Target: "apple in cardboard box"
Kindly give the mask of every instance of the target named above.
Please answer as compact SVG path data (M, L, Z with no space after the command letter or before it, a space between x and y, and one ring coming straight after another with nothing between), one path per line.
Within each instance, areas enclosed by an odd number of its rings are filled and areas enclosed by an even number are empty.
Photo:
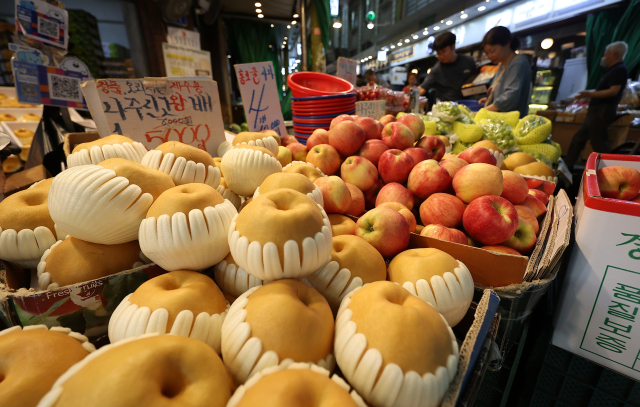
M412 210L415 202L413 194L406 188L402 185L398 183L391 183L384 185L379 191L375 203L376 207L384 203L389 202L396 202L400 203L406 207L410 210Z
M462 159L466 161L470 164L477 163L483 163L492 165L496 165L497 161L495 157L487 148L481 147L471 147L459 153L458 158Z
M501 244L507 247L511 248L523 255L529 255L535 246L537 241L536 234L532 225L524 219L519 218L518 223L518 227L512 236Z
M505 199L498 196L488 195L479 197L471 202L466 209L463 216L463 225L466 231L476 240L480 242L484 245L493 245L500 244L510 238L514 234L518 227L519 220L517 211L511 203Z
M360 237L376 248L384 257L390 259L407 248L410 238L410 226L404 216L397 211L386 207L379 207L369 211L359 218L356 224L356 236Z
M382 132L382 141L391 149L403 150L413 146L415 139L413 134L409 128L403 124L398 122L394 122L386 125Z
M352 203L351 194L348 187L342 179L336 176L329 176L316 179L314 182L321 190L324 202L324 209L327 214L331 213L344 214L348 213Z
M415 164L419 163L419 162L427 160L431 158L428 152L425 150L421 148L417 147L410 147L403 150L403 151L408 154L413 158Z
M329 132L324 129L316 129L307 140L306 146L309 151L317 145L324 144L329 144Z
M362 191L366 191L372 187L378 179L378 171L375 166L368 160L360 156L350 156L341 164L341 177L345 182L353 184Z
M503 178L501 170L494 165L483 163L475 163L465 166L457 171L452 183L456 196L466 203L469 203L482 196L491 195L499 197L502 193L503 187Z
M379 125L378 122L371 118L367 117L359 117L354 121L360 125L365 133L366 140L375 139L381 139L381 133L382 129Z
M365 133L361 126L353 121L342 121L331 128L329 132L329 144L335 148L342 157L350 156L356 153L365 140Z
M537 218L545 214L547 210L545 205L538 199L531 195L527 194L524 200L520 205L525 206L532 210L536 217Z
M624 200L633 200L640 192L640 172L634 168L618 165L601 168L596 170L597 180L602 197Z
M309 163L320 169L325 175L333 175L340 167L340 157L336 149L330 145L326 144L320 144L310 149L305 160Z
M539 223L533 211L527 207L522 205L514 205L515 208L520 218L530 223L534 229L536 236L538 235L539 231Z
M373 139L371 140L366 140L359 150L357 154L362 157L367 159L373 164L377 167L381 156L385 151L389 150L389 147L381 140Z
M407 183L407 188L420 199L426 199L432 194L446 191L451 184L452 179L447 170L443 168L434 160L430 159L419 163L412 169L409 175Z
M416 218L413 214L407 207L400 203L396 202L385 202L378 207L387 207L397 211L404 216L409 224L410 230L412 233L416 230L417 224Z
M511 202L512 204L517 205L523 202L530 189L522 176L512 171L506 170L502 170L503 180L503 190L501 196Z
M398 149L391 149L384 152L381 156L378 162L378 169L381 179L387 184L392 182L405 183L415 164L412 157L408 154Z
M432 159L439 161L442 159L446 152L446 147L444 142L437 136L430 135L426 135L419 140L416 146L425 149L429 153Z
M363 192L359 188L354 185L350 183L346 182L346 186L348 187L351 197L351 204L347 214L353 216L357 217L361 215L361 214L365 212L365 200Z
M544 192L540 190L534 189L529 189L529 194L539 199L545 206L547 205L549 200L549 196Z
M461 244L467 245L468 243L467 236L462 232L460 230L448 228L442 225L436 224L431 224L425 226L420 233L421 236L425 236Z
M485 246L480 248L484 250L505 254L516 255L521 255L520 253L515 250L505 246L499 245L495 245L491 246Z
M460 199L455 196L443 193L434 193L425 200L420 206L420 217L424 225L433 224L439 224L449 228L454 228L461 225L466 206Z

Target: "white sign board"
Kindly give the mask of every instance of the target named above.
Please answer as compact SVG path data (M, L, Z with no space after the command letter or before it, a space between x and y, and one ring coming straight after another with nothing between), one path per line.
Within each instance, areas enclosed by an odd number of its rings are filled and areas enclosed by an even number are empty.
M542 18L549 14L552 11L547 0L533 0L516 7L514 12L513 19L513 23L517 25L524 22L532 22Z
M168 26L167 41L168 44L180 47L185 48L196 50L201 50L200 39L200 34L197 32L184 29L172 26Z
M342 57L338 58L337 76L348 81L353 85L357 84L356 83L357 75L356 70L357 62L354 60Z
M276 80L274 71L272 61L262 62L234 65L239 85L247 123L250 131L255 132L266 130L275 130L281 137L287 135L286 127L284 121L280 105Z
M366 101L356 102L356 110L355 114L362 117L368 117L373 119L378 120L385 115L386 104L386 100L378 100L374 101Z
M121 134L142 143L149 149L153 149L164 142L177 141L194 146L209 152L213 156L217 155L218 145L225 140L224 127L221 111L217 83L209 78L155 78L133 79L108 79L83 82L81 87L101 138L113 134Z
M172 77L192 77L211 76L212 72L210 54L208 51L202 51L193 49L189 49L173 45L167 43L163 43L163 52L166 74Z

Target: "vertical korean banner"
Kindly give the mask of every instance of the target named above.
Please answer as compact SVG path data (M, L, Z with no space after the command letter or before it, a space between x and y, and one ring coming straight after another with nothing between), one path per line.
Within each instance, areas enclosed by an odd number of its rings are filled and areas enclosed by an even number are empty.
M149 149L153 149L164 142L177 141L205 150L215 157L219 144L225 140L217 83L209 78L146 78L144 79L111 79L83 82L82 89L101 136L105 137L111 134L122 134L142 143Z
M273 69L273 64L270 62L264 62L234 65L239 85L247 122L250 131L256 132L264 130L275 130L281 137L287 135L287 132L280 105L277 86Z

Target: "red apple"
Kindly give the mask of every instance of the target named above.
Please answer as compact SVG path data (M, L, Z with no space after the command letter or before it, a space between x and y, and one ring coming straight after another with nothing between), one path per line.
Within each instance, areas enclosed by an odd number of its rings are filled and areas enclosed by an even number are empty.
M381 130L378 126L378 123L374 119L367 117L359 117L354 121L362 127L365 133L366 140L373 139L381 139Z
M290 144L299 143L297 139L294 136L288 135L284 136L283 136L281 140L281 145L285 147L289 145Z
M380 140L373 139L371 140L366 140L359 150L357 154L362 157L367 159L376 166L378 166L379 159L382 154L389 149L385 143Z
M515 250L505 246L499 245L494 245L492 246L487 246L481 247L481 249L494 252L513 255L520 255L520 253Z
M322 129L316 129L311 135L308 139L306 145L309 151L317 145L324 144L329 144L329 131Z
M420 233L421 236L424 236L457 243L465 245L468 245L468 240L466 235L462 232L460 230L448 228L442 225L436 224L431 224L425 226Z
M378 129L380 136L379 138L381 138L381 135L384 128L384 124L379 121L376 121L376 123L378 127Z
M598 183L602 197L624 200L631 200L639 194L640 190L640 172L634 168L623 166L611 166L602 168L596 171Z
M525 198L529 191L529 188L526 182L522 176L512 171L506 170L502 170L503 180L503 190L501 196L515 205L519 204L524 201Z
M402 204L410 210L412 210L414 206L414 195L410 191L400 184L394 182L383 186L378 193L375 203L376 207L384 203L389 202L397 202Z
M492 165L496 165L497 161L495 157L487 148L481 147L471 147L459 153L458 158L462 159L466 161L470 164L477 163L483 163Z
M410 228L410 232L415 232L417 224L415 217L411 211L407 207L400 203L396 202L385 202L378 207L388 207L399 212L399 213L403 215L409 224Z
M501 170L494 165L483 163L468 164L456 172L452 183L456 196L466 203L469 203L479 197L487 195L501 196L503 188L503 178Z
M368 160L360 156L352 156L347 158L341 166L341 178L346 182L354 185L361 190L365 191L371 188L378 179L378 172L375 166Z
M313 147L307 154L306 161L318 168L326 175L333 175L340 167L340 157L335 148L327 144L321 144Z
M380 117L379 123L380 123L384 126L385 126L389 123L395 122L396 121L396 117L392 115L386 115L381 118Z
M378 179L374 186L368 190L364 192L365 201L365 205L366 209L371 209L375 207L377 198L379 191L383 188L384 184L382 180Z
M521 218L519 218L517 229L511 237L501 244L517 251L523 255L529 255L535 246L537 241L536 235L534 229L530 223Z
M307 147L305 146L300 143L291 143L286 146L287 150L288 149L292 152L292 156L294 161L306 161L307 155Z
M440 161L445 154L446 150L445 143L437 136L430 135L426 135L419 140L416 146L422 148L426 150L430 153L432 160Z
M414 145L414 136L410 129L403 124L398 122L394 122L386 125L383 130L382 135L382 140L389 148L403 150Z
M420 206L420 217L424 225L433 224L440 224L446 227L453 228L461 225L466 206L460 199L452 195L441 193L434 193L425 200Z
M452 178L454 177L458 170L465 166L469 164L469 163L457 157L454 157L443 160L439 163L441 167L446 168Z
M536 217L537 218L545 214L547 210L545 205L538 199L531 195L527 194L527 195L521 205L525 206L532 210Z
M346 185L348 187L351 197L351 204L347 214L358 217L365 212L365 200L363 192L359 188L354 185L347 182Z
M410 237L410 228L408 223L404 216L391 208L381 207L369 211L359 218L356 224L356 236L360 237L376 248L385 258L391 258L403 251L407 248Z
M425 199L434 193L443 192L451 185L452 179L447 170L440 167L436 161L430 159L419 163L412 169L407 182L407 188L414 194L421 199Z
M407 179L415 164L412 157L408 154L398 149L391 149L384 152L381 156L378 162L378 170L382 179L385 183L389 183L394 182L403 183L407 181Z
M397 122L402 123L410 129L414 136L414 142L418 141L423 135L425 130L425 126L424 123L420 117L414 114L406 114L397 119Z
M365 134L363 129L356 123L352 121L344 121L335 125L329 132L329 144L333 146L341 156L350 156L356 153L365 140Z
M515 208L520 218L530 223L534 229L536 236L538 235L539 231L539 223L533 211L527 207L522 205L514 205Z
M427 160L431 158L429 153L425 150L421 148L415 147L410 147L403 150L403 151L408 154L413 158L415 164L419 163L419 162Z
M342 122L348 121L349 122L354 122L355 120L356 119L349 115L344 114L336 117L331 121L330 126L330 130L334 128L334 126Z
M480 242L484 245L493 245L502 243L513 235L518 227L518 215L516 210L510 202L501 197L488 195L489 196L482 196L472 201L468 206L463 215L463 225L465 229L472 237Z
M529 189L529 194L539 199L545 206L547 205L549 200L549 196L544 192L540 190L534 189Z
M324 209L327 214L331 213L346 214L350 209L352 201L349 189L343 180L336 176L329 176L316 179L314 182L321 190L324 202Z

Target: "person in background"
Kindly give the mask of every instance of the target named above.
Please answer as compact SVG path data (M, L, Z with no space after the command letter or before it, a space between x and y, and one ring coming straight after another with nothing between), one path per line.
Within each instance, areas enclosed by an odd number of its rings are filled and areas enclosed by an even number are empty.
M364 79L362 75L357 75L356 80L356 86L360 87L362 86L366 86L367 84L366 80Z
M595 91L586 90L578 93L575 99L590 99L587 115L584 123L573 137L565 160L567 167L571 170L579 158L588 140L594 151L600 153L609 153L609 149L607 129L616 118L617 107L622 97L627 81L628 72L623 61L628 49L626 42L615 42L607 46L600 63L606 69Z
M480 99L479 103L484 104L486 110L504 112L519 111L521 118L528 114L532 82L532 70L528 60L524 55L520 55L515 52L519 47L519 40L513 36L507 27L497 26L488 31L484 36L481 46L489 60L494 64L500 64L498 70L488 93L488 97Z
M461 90L462 87L476 70L476 64L472 57L465 55L458 55L455 50L456 37L453 33L447 32L436 37L433 45L438 61L428 74L420 86L420 95L423 96L428 93L430 89L435 88L436 92L436 98L442 101L450 101L464 99Z
M406 94L410 94L411 90L416 87L417 87L417 74L412 72L413 73L409 73L408 78L407 76L408 85L404 87L402 91Z
M384 87L389 87L389 85L384 79L380 78L378 78L376 73L373 70L369 69L365 72L365 76L368 83L368 85L376 85Z

